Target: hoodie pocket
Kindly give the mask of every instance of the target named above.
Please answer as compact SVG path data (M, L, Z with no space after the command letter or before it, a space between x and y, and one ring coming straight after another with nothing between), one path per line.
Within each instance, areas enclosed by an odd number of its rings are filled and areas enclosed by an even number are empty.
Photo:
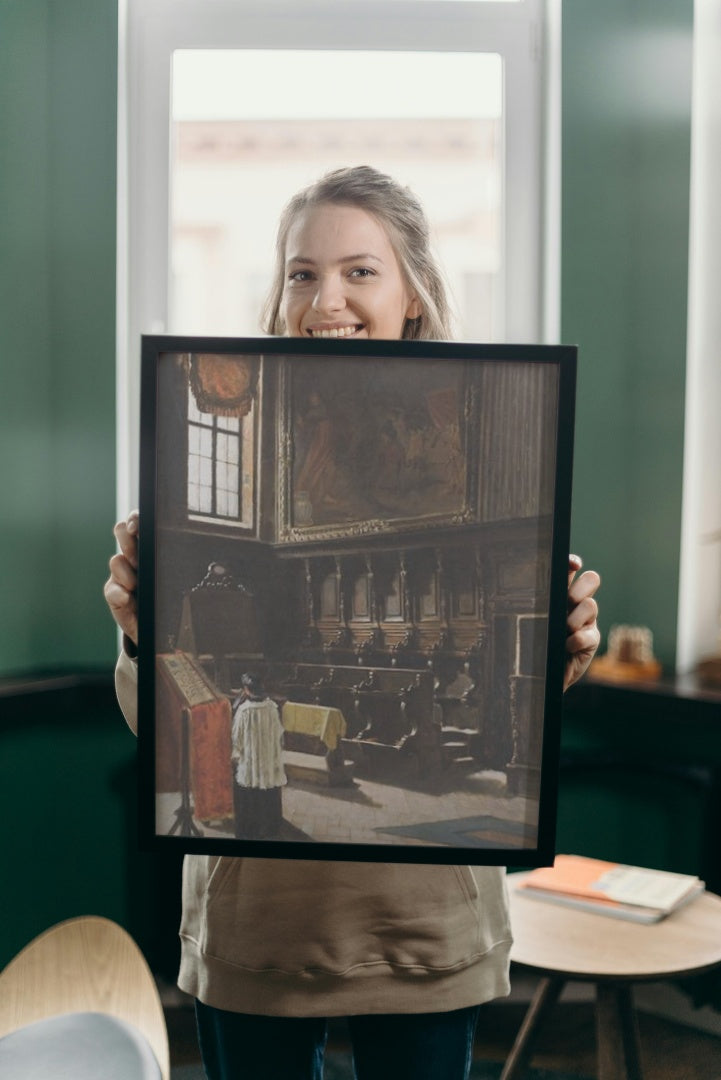
M469 867L343 863L222 858L207 861L204 898L197 887L192 893L203 909L198 918L202 949L213 956L249 969L271 971L345 973L358 966L391 965L407 969L446 970L465 965L505 936L507 921L498 886L499 868L490 868L490 906L486 907L485 888Z

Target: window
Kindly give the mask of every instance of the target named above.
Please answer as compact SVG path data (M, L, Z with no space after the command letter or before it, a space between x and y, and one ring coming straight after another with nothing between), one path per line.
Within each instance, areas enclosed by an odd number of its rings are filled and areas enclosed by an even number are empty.
M557 0L303 0L120 0L118 284L118 503L121 514L137 501L140 334L149 332L258 333L257 315L267 289L273 232L281 206L300 186L339 164L358 163L358 155L412 185L426 205L458 315L458 336L478 340L556 340L555 229L544 227L544 177L553 163L543 150L549 143L547 56ZM230 507L232 499L218 488L210 505ZM211 104L202 89L215 89Z
M338 50L178 50L172 64L173 137L171 142L169 331L180 333L258 334L260 311L272 274L276 222L289 196L330 168L369 162L407 184L421 197L431 223L436 251L447 277L457 316L456 337L472 340L496 340L502 336L503 65L498 54ZM261 83L268 88L259 104L252 89ZM332 93L334 87L353 87L352 95Z
M188 466L187 497L188 515L191 520L221 521L253 528L253 484L254 470L253 435L254 419L253 410L243 418L218 416L200 412L192 396L188 396Z

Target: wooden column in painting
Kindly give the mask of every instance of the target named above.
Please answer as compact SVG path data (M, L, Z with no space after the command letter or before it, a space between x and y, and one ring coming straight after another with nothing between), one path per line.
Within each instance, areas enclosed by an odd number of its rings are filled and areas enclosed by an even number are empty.
M544 696L545 679L523 675L514 675L509 678L513 755L506 768L509 794L537 797L540 789Z

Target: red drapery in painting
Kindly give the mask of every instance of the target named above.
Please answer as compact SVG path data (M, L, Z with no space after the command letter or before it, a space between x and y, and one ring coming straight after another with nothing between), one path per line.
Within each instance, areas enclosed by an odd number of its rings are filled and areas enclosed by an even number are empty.
M257 359L252 357L220 354L197 354L187 355L187 366L190 386L198 408L204 414L241 418L250 412L257 389L258 369Z
M229 759L229 750L231 743L231 713L229 701L224 698L205 705L196 706L192 711L190 740L191 758L190 766L195 818L201 821L218 820L233 817L232 772Z
M156 714L156 788L157 792L180 791L182 782L182 714L184 709L189 710L189 779L194 808L194 817L200 821L222 820L233 817L232 771L230 762L231 740L231 707L227 698L215 690L188 653L178 652L157 657L158 672Z

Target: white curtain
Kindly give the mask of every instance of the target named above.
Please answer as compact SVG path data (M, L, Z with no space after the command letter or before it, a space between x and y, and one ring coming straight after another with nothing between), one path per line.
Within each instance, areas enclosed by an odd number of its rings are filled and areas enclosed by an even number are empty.
M684 484L677 664L679 672L689 671L700 659L721 650L721 174L721 0L696 0L694 11L694 46L688 332Z

